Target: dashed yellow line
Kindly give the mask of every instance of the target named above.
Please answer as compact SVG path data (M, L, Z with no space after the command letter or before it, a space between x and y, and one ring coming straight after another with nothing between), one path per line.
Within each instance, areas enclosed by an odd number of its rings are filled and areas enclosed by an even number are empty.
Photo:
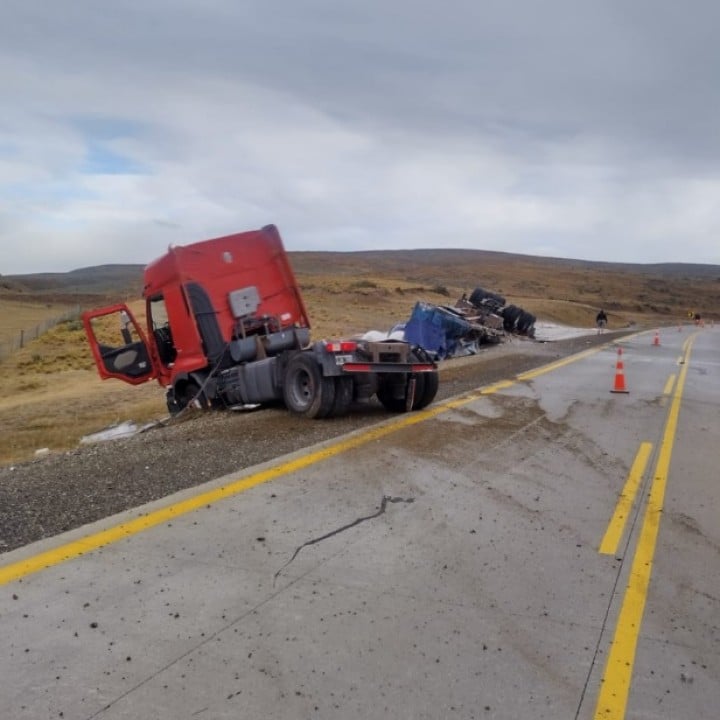
M632 507L653 447L650 442L643 442L640 446L623 489L619 497L615 510L599 548L601 554L615 555L621 539Z
M673 447L677 430L678 419L688 366L692 342L686 341L684 346L685 361L676 386L660 446L656 469L627 585L613 639L611 644L593 720L624 720L631 683L636 652L651 576Z

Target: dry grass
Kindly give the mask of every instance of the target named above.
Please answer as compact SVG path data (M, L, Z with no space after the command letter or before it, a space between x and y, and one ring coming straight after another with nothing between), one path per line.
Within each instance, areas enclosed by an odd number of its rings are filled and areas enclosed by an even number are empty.
M81 324L78 320L59 324L0 363L0 463L6 464L30 458L37 449L66 450L77 446L82 436L128 419L142 424L165 414L164 391L155 382L132 388L120 382L100 380ZM140 311L143 303L134 303L133 310ZM0 312L6 306L0 301Z
M2 300L2 313L0 313L0 342L5 341L8 337L16 335L19 330L31 328L51 318L61 315L70 309L72 305L61 303L22 302L13 300Z
M313 274L299 277L302 292L311 320L314 338L346 337L365 332L370 329L389 330L393 325L406 320L417 300L437 304L454 304L463 292L458 287L442 295L435 287L391 278L361 279Z
M602 305L608 313L611 328L626 327L632 320L640 324L675 323L700 302L700 307L720 307L720 281L714 278L700 281L686 278L660 279L622 269L615 272L592 270L570 263L488 256L479 263L471 256L453 256L450 262L441 251L425 253L412 263L395 261L382 253L369 259L351 254L293 254L293 262L313 326L314 339L348 337L371 329L388 330L395 324L407 320L416 301L453 305L461 295L479 285L505 295L508 301L524 308L542 319L581 327L592 327L597 309ZM0 462L6 464L31 458L36 449L46 447L58 452L76 447L82 436L128 419L140 423L166 416L164 392L155 382L133 387L118 381L99 381L81 323L71 322L61 324L0 363ZM0 299L0 317L5 318L4 329L37 322L64 310L64 306L10 302ZM139 300L131 305L138 318L143 315L143 303Z
M0 462L7 464L32 457L37 449L46 447L56 451L76 447L82 436L125 420L131 420L141 423L163 416L164 392L155 382L134 389L116 382L101 383L94 370L65 370L46 376L34 375L21 382L12 396L4 393L0 406Z
M6 348L8 352L13 346L19 346L20 335L24 332L26 338L33 336L34 329L46 322L63 315L72 309L72 305L59 303L22 302L14 300L1 300L0 305L0 358Z

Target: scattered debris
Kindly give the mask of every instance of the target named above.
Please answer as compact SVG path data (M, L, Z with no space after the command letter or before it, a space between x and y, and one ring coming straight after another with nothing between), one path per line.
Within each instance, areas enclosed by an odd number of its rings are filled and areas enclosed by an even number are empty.
M81 444L88 444L129 437L147 430L155 426L154 422L139 426L131 421L126 421L119 424L115 425L93 434L83 436L80 441Z
M425 350L435 360L477 354L481 345L501 343L508 335L522 336L534 339L536 316L514 305L506 305L506 298L477 286L470 295L464 294L453 307L435 305L425 302L417 302L407 322L396 326L386 335L371 330L362 339L391 339L404 340Z
M480 344L501 342L503 331L480 322L478 317L466 315L462 308L430 305L419 301L413 309L411 316L405 327L405 339L412 344L420 346L434 357L440 359L475 354Z

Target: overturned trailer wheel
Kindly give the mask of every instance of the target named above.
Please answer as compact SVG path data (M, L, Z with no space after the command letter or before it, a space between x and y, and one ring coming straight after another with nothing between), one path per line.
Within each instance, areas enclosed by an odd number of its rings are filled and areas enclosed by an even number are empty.
M336 386L332 377L323 377L320 367L314 357L308 353L301 352L292 356L287 366L284 377L283 396L286 407L292 412L311 418L320 418L327 417L334 408Z
M501 308L506 304L506 299L500 295L486 290L481 287L476 287L471 294L469 298L470 303L476 307L481 308L484 306L490 306L494 311Z

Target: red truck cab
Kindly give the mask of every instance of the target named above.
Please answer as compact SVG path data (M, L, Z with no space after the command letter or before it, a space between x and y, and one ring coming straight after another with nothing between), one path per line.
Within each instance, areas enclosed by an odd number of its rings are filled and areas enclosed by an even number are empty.
M301 294L276 227L271 225L255 231L234 234L181 247L170 247L167 253L147 266L144 272L145 330L124 303L84 313L83 322L100 376L137 384L155 379L167 389L168 408L175 413L193 402L205 407L260 403L283 398L290 409L313 417L344 413L357 394L376 392L383 403L392 409L415 408L432 400L437 389L436 365L417 348L413 351L406 343L310 343L310 324Z

